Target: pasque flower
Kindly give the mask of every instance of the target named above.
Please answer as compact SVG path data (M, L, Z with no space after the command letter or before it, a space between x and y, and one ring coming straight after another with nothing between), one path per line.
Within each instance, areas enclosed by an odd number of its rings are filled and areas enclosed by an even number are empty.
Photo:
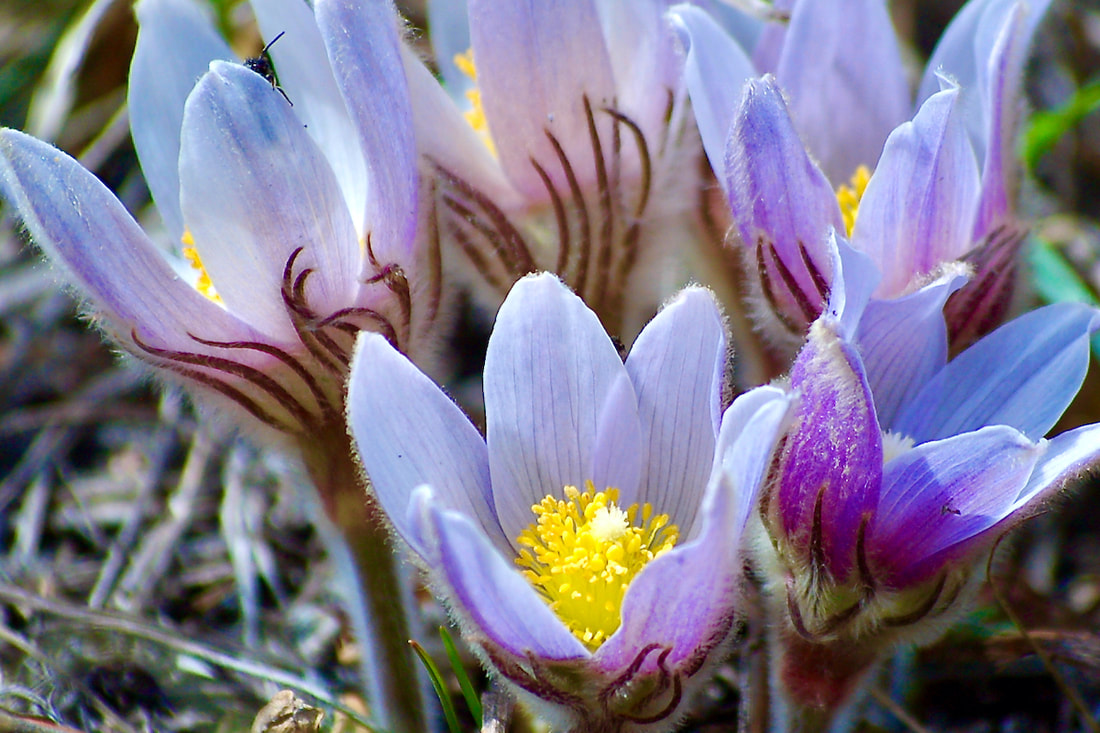
M785 619L777 631L779 681L796 707L832 710L846 699L868 668L900 643L933 637L964 607L977 578L972 565L995 539L1031 516L1100 459L1100 425L1090 425L1044 439L1082 384L1089 360L1089 335L1100 327L1100 311L1081 304L1054 304L1012 320L948 362L946 329L940 309L959 279L949 276L897 301L870 301L878 275L871 260L840 242L842 261L827 310L814 323L789 375L789 388L801 395L792 426L777 457L760 509L770 542L761 546L777 611Z
M873 255L884 275L875 298L893 298L913 291L945 262L964 261L974 271L970 283L952 299L947 310L953 346L959 350L1003 320L1014 282L1015 260L1025 230L1014 214L1019 174L1013 150L1022 102L1022 70L1029 40L1048 3L970 0L949 27L930 60L918 93L919 106L911 122L908 85L884 2L863 0L857 3L793 2L789 27L768 26L761 35L752 60L703 11L686 5L673 12L688 48L688 84L709 159L728 196L733 221L761 302L760 314L777 341L796 342L824 307L832 276L826 242L830 226L848 234L854 247ZM742 88L740 81L754 68L775 73Z
M396 15L378 12L378 19L334 1L317 3L317 17L299 2L257 2L262 21L291 29L270 51L279 55L280 80L293 107L266 80L239 64L212 60L228 56L228 49L195 5L185 0L144 0L137 9L141 30L133 63L129 107L136 146L170 241L156 241L135 224L120 202L89 172L60 151L14 130L4 130L0 139L0 189L21 216L35 241L66 273L102 326L128 353L178 376L200 391L226 397L263 424L293 435L314 432L320 423L341 423L343 381L355 336L360 329L378 330L406 350L416 351L435 301L424 245L417 237L417 181L409 108L397 46ZM342 61L330 66L328 52Z
M701 670L715 660L737 614L741 533L793 399L772 386L743 394L723 413L721 403L727 355L723 322L710 294L696 287L680 292L642 332L624 363L595 315L552 274L521 278L502 305L489 344L484 374L487 426L485 439L441 390L379 336L364 334L358 345L349 387L349 422L365 468L398 535L408 543L481 659L523 698L536 703L562 730L591 731L667 729L675 723Z
M423 355L440 296L438 253L429 237L418 234L418 175L395 11L389 3L320 0L311 7L298 0L259 0L253 5L267 37L286 31L271 48L285 97L266 79L236 61L198 5L187 0L143 0L136 9L141 29L132 65L128 104L135 146L167 234L145 232L90 171L57 149L15 130L0 130L0 191L22 218L33 239L64 272L99 324L125 351L182 382L199 395L236 408L246 424L266 426L299 449L335 522L356 532L349 535L361 559L373 555L368 580L381 586L372 615L380 630L365 659L390 645L396 665L373 675L373 708L379 719L407 731L424 725L411 661L384 528L373 529L351 459L343 416L344 384L357 332L376 331L414 357Z
M431 2L431 39L448 87L445 91L415 58L408 58L418 144L435 177L447 217L441 234L475 266L477 279L491 286L499 301L517 278L539 269L557 272L589 303L612 332L636 333L666 291L657 268L668 229L674 228L680 238L691 233L689 213L698 198L697 139L692 133L680 74L680 58L663 15L665 4L656 0L579 0L567 3L516 3L509 0L472 0L467 3Z

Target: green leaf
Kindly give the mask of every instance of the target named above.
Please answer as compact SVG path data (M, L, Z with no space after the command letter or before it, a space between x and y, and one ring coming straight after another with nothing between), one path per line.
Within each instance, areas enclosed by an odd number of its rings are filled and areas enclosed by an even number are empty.
M477 694L461 660L455 644L449 632L446 627L440 625L439 630L449 661L458 681L465 700L474 720L478 722L479 726L483 724L483 713L480 698Z
M1028 264L1031 270L1032 280L1037 293L1047 303L1067 302L1082 302L1096 306L1100 304L1094 292L1065 258L1057 246L1048 241L1034 237L1028 251ZM1091 340L1093 354L1100 359L1100 333Z
M425 668L442 707L449 731L453 733L463 733L456 712L447 690L446 684L438 667L420 644L414 640L410 640L409 643Z
M1028 262L1032 271L1033 281L1038 294L1047 302L1081 302L1098 304L1096 297L1070 264L1066 260L1058 248L1050 242L1035 237L1028 252Z
M1062 137L1079 124L1082 119L1100 107L1100 79L1081 86L1063 106L1054 109L1035 113L1029 122L1022 138L1022 156L1029 170L1034 170L1040 158L1052 148Z

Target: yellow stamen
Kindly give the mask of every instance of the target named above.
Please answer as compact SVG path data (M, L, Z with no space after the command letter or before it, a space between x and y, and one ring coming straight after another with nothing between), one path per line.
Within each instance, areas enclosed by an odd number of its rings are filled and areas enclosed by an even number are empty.
M858 214L858 209L871 175L869 168L864 165L860 165L851 178L849 184L842 184L837 190L837 198L848 237L851 237Z
M480 90L475 85L464 93L470 103L470 108L464 114L467 121L483 141L492 155L496 156L496 152L488 126L481 100ZM476 84L477 74L472 48L463 53L455 55L453 60L459 71Z
M222 298L217 293L194 245L194 239L189 230L185 230L181 238L181 242L184 246L182 252L183 256L193 268L199 273L195 286L200 293L217 304L222 304Z
M565 625L591 650L595 650L619 628L622 600L629 585L646 564L672 548L678 540L678 527L670 524L668 514L654 515L652 506L634 504L624 510L617 505L618 489L612 487L597 493L592 482L587 480L583 494L574 486L564 486L565 500L559 500L549 495L531 508L537 520L518 535L517 542L522 547L516 560L524 575L543 596Z

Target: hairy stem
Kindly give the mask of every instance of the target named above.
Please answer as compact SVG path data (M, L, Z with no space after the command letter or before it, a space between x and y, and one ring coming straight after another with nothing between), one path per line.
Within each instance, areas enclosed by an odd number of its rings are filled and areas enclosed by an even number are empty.
M305 463L319 491L327 516L341 532L356 562L366 608L366 628L358 631L367 637L358 639L361 652L371 673L367 681L372 716L392 731L415 733L427 729L423 692L417 664L409 644L410 634L408 608L411 598L399 568L400 561L390 543L389 532L381 519L381 512L372 494L365 486L344 427L340 424L326 428L322 434L303 436L299 442Z

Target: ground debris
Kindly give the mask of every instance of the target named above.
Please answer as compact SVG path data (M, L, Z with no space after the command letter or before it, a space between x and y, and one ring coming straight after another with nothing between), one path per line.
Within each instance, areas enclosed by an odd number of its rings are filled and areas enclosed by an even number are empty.
M313 733L318 730L324 716L324 712L303 702L290 690L281 690L258 713L251 726L251 733Z

